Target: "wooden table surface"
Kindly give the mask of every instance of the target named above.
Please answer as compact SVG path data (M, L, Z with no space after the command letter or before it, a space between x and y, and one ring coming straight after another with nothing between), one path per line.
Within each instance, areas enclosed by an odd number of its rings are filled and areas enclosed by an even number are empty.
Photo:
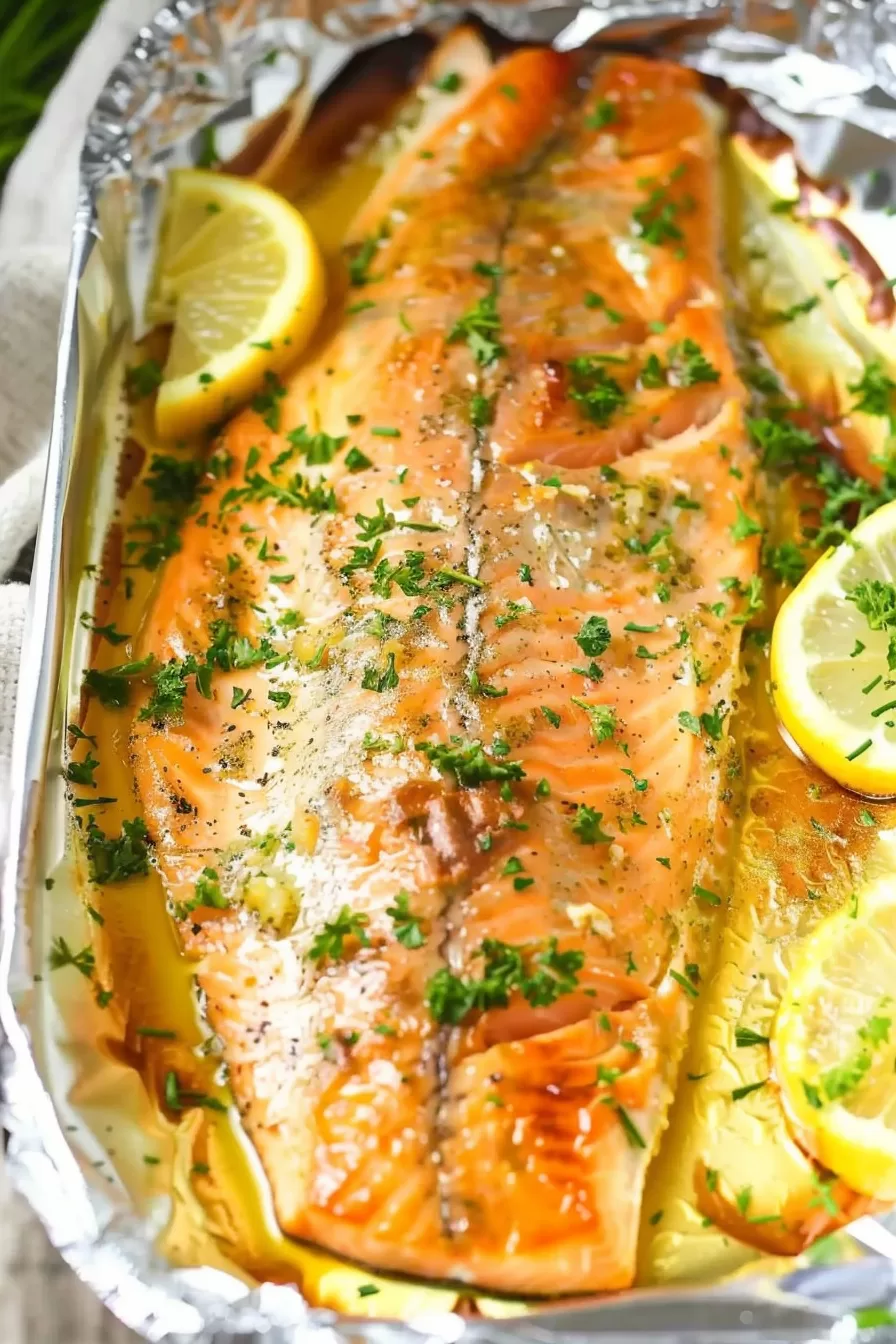
M50 1244L40 1224L22 1199L11 1191L4 1168L0 1164L0 1343L5 1344L137 1344L137 1337L117 1321L76 1277Z

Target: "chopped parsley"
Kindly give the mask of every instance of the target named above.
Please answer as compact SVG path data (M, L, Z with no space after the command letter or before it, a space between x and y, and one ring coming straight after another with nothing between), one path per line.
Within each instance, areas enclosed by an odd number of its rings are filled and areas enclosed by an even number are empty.
M421 927L422 918L412 912L409 906L409 895L407 891L402 890L397 893L394 905L386 908L386 914L392 919L395 933L397 940L409 949L416 949L422 947L425 942L425 937Z
M211 678L214 667L226 671L249 668L263 662L272 665L276 656L270 642L264 637L256 647L247 637L238 635L228 621L216 620L210 626L211 643L202 661L192 654L181 660L170 660L156 671L151 678L153 691L146 705L141 710L137 718L157 723L182 717L189 676L194 677L197 690L207 699L212 698ZM231 707L236 708L249 696L235 687Z
M162 366L154 359L149 359L140 364L127 367L125 377L126 394L129 401L134 402L147 397L156 391L161 384L163 377Z
M585 711L589 718L592 735L596 743L601 743L612 738L617 726L616 712L614 707L610 706L592 704L583 699L573 696L571 702Z
M715 741L719 741L722 737L724 718L726 717L727 711L721 702L710 712L705 712L700 714L700 722L702 730Z
M399 680L395 665L395 653L389 653L383 669L378 668L375 664L368 665L364 670L361 682L363 689L371 690L381 693L391 690L398 686Z
M647 1144L634 1122L622 1105L613 1100L613 1106L630 1146L639 1149L646 1149Z
M358 526L358 542L366 543L393 530L397 525L394 513L385 511L383 498L378 498L376 502L376 512L371 515L355 514L354 520Z
M737 518L730 528L730 535L735 542L741 542L754 535L761 535L763 531L762 525L755 519L749 516L745 511L739 499L736 501L737 511Z
M601 656L608 649L611 639L608 623L605 617L598 615L591 615L584 623L575 638L575 642L587 657L594 658Z
M824 492L825 500L820 513L820 527L814 539L819 548L839 544L848 534L848 529L882 504L896 498L896 471L894 464L884 463L884 480L878 488L861 478L850 476L831 456L825 455L818 460L814 475L815 484Z
M584 295L584 304L586 308L596 310L603 310L608 320L617 325L624 321L624 315L613 309L608 306L605 299L593 290L587 289Z
M480 299L460 318L455 322L448 334L448 343L465 341L477 364L483 367L490 365L507 352L500 339L501 330L496 291L492 290Z
M492 939L484 940L476 955L484 960L481 976L464 978L443 968L430 979L426 993L427 1005L434 1019L441 1024L460 1025L471 1012L508 1007L511 992L518 991L534 1008L547 1006L578 987L578 974L584 964L584 955L580 950L559 951L555 937L540 951L535 951L530 945L514 946Z
M707 711L698 716L689 711L680 711L677 720L681 728L698 737L703 733L715 741L719 741L722 735L724 719L727 713L721 702L711 712Z
M499 629L516 620L522 615L531 614L532 608L528 601L518 602L509 599L506 604L505 611L495 617L495 627Z
M349 472L353 473L370 468L373 464L370 458L368 457L356 447L351 447L345 457L345 465Z
M768 1077L757 1082L741 1086L732 1090L731 1094L732 1100L740 1100L764 1087L768 1081Z
M743 1048L764 1045L768 1045L770 1038L767 1036L759 1033L750 1028L738 1026L735 1030L735 1043L738 1048Z
M585 355L576 357L568 363L567 368L570 380L568 394L579 406L583 414L601 428L607 427L615 412L625 405L627 398L623 388L608 372L604 364L598 357Z
M252 410L261 416L265 425L275 433L280 430L281 402L286 394L286 388L276 373L269 369L265 371L263 389L253 397L250 403Z
M494 421L495 397L490 397L478 392L472 395L470 401L470 422L472 427L476 429L486 428Z
M86 847L90 880L98 884L111 884L125 881L133 877L143 876L149 873L148 831L142 818L123 821L120 834L112 837L106 836L93 817L89 815L86 828Z
M699 992L688 976L682 974L673 968L669 972L670 977L682 988L689 997L696 998L699 996Z
M613 837L605 832L602 828L603 813L595 810L584 804L579 804L571 824L572 831L576 836L580 843L590 845L612 843Z
M315 935L308 957L319 965L326 960L337 961L343 958L345 941L354 937L364 947L370 947L370 941L366 931L369 920L367 914L354 914L348 905L343 905L335 920L326 922L321 931Z
M787 308L770 310L767 315L766 320L769 325L779 325L794 321L797 317L807 314L816 308L820 302L820 297L814 295Z
M705 356L700 346L689 337L670 347L668 353L670 371L673 375L676 385L686 387L704 383L714 383L719 381L720 373Z
M131 537L125 543L126 565L139 567L153 572L168 558L180 550L181 544L178 528L179 516L156 513L148 516L137 518L127 526L128 532L144 534L139 538Z
M308 433L306 426L302 425L290 431L286 436L291 445L303 456L308 465L328 465L347 442L347 436L334 437L323 432L319 432L313 435ZM271 471L275 474L278 462L272 463Z
M228 908L229 902L222 892L218 873L216 869L206 866L202 870L195 884L195 907L201 906L219 909Z
M93 776L99 765L98 759L94 758L88 748L87 756L80 762L70 761L65 772L66 782L96 788L96 782Z
M77 741L81 740L86 741L94 747L98 746L96 737L87 734L77 725L73 723L68 723L65 730Z
M440 92L447 93L455 93L461 89L463 82L462 77L458 72L450 71L433 81L432 87Z
M648 357L639 375L640 386L645 389L657 389L666 386L666 372L658 355L654 351Z
M77 951L73 951L64 937L60 936L53 940L48 955L48 963L51 970L56 970L71 966L87 979L91 979L95 969L95 956L93 951L88 945Z
M683 211L693 209L693 202L689 196L677 201L671 198L665 186L657 185L651 189L646 199L632 210L632 232L646 243L657 247L672 242L682 243L684 235L677 221Z
M524 777L524 769L519 762L501 759L496 759L495 755L487 755L481 742L452 736L449 743L419 742L415 744L416 750L424 754L433 766L443 773L451 776L461 788L474 788L491 781L502 782L518 781Z
M857 399L851 410L888 418L892 429L896 431L896 413L894 399L896 383L884 370L880 360L874 360L865 366L861 378L854 383L847 384L848 390L857 394Z
M792 585L796 584L807 570L807 561L801 549L796 543L788 541L775 546L766 547L764 558L767 566L778 581Z
M821 1092L829 1102L837 1101L857 1089L871 1068L874 1047L888 1043L892 1022L890 1017L872 1015L858 1033L861 1046L855 1055L843 1063L824 1072L819 1079Z
M130 638L129 634L118 631L114 622L101 626L96 624L89 612L82 612L79 618L81 625L85 628L114 646L124 643Z
M157 454L152 457L148 471L143 481L155 502L188 506L193 500L204 469L201 463L193 459L183 459L168 455Z
M776 374L770 369L760 364L752 364L740 367L738 371L742 379L749 387L770 397L779 397L784 394L781 384Z
M181 661L172 659L154 672L151 678L153 690L148 702L140 711L138 719L156 722L181 717L187 688L187 675L197 670L196 659L188 659Z
M753 441L760 450L762 466L766 468L789 469L803 464L818 453L819 445L815 436L807 430L802 429L785 419L761 417L747 420L748 430Z
M368 237L358 245L348 259L348 268L350 284L355 287L361 287L371 283L374 278L370 273L370 268L376 256L380 240L376 237Z
M585 128L592 130L600 130L616 122L618 111L616 104L608 99L600 99L596 104L593 110L584 117Z
M108 708L121 708L127 705L130 699L130 682L149 669L153 662L153 655L147 655L143 660L126 663L102 670L91 669L86 672L83 679L83 689L98 698L101 704Z
M853 589L845 594L846 600L854 604L859 612L865 616L871 631L889 631L887 655L888 669L896 671L896 586L876 579L860 581Z
M406 746L405 739L398 735L392 739L374 734L368 731L364 735L361 745L363 750L370 755L389 753L395 755L403 751Z
M477 671L473 670L469 676L469 685L471 693L482 697L495 699L505 697L508 693L508 688L506 687L500 689L492 685L482 682Z
M170 1071L165 1075L164 1094L166 1103L171 1110L179 1111L189 1107L197 1107L221 1112L225 1112L227 1108L223 1102L216 1098L202 1092L183 1089L174 1071Z

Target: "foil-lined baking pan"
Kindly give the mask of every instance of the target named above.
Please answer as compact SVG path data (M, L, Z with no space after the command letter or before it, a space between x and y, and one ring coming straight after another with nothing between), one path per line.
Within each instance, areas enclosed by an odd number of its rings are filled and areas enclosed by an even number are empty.
M162 183L170 167L198 161L211 125L232 156L274 117L303 121L323 91L363 53L419 32L444 33L463 16L457 5L372 2L332 6L258 0L201 4L182 0L159 13L112 72L89 123L63 315L46 492L34 568L17 719L8 851L4 869L2 932L3 1117L12 1179L33 1205L62 1255L113 1311L147 1339L207 1341L383 1338L556 1340L586 1333L608 1340L848 1340L896 1299L896 1237L885 1219L862 1219L817 1262L755 1261L727 1283L633 1292L584 1306L549 1308L506 1318L459 1315L424 1290L406 1322L342 1317L309 1304L289 1282L256 1284L222 1255L174 1263L161 1250L173 1208L187 1218L174 1163L170 1190L149 1192L138 1178L148 1132L164 1143L137 1074L98 1035L97 1018L80 984L64 993L44 980L47 946L81 920L62 770L67 716L76 700L89 637L77 614L93 608L94 586L116 505L116 483L125 447L121 378L123 345L141 327ZM501 37L573 48L583 42L641 44L667 51L745 92L764 117L792 136L809 173L850 177L852 194L880 256L896 257L886 206L896 199L896 14L887 3L744 3L730 7L693 0L614 4L585 6L483 3L468 9Z

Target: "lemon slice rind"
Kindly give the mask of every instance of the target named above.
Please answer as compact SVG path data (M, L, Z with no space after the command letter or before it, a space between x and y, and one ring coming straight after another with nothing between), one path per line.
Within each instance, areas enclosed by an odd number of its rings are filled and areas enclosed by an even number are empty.
M876 1012L888 1012L896 965L896 879L885 875L865 884L845 908L826 918L804 942L796 956L771 1037L772 1058L785 1110L804 1147L823 1165L860 1193L884 1199L896 1199L896 1133L880 1116L856 1113L850 1106L850 1094L828 1101L820 1084L826 1068L842 1064L844 1048L847 1056L863 1043L857 1031ZM870 1049L869 1081L892 1080L893 1100L896 1105L896 1078L892 1070L892 1044L896 1044L896 994L893 995L890 1051ZM852 959L861 984L851 983L848 969ZM888 917L892 941L881 928L882 917Z
M896 578L896 505L895 501L877 510L856 528L849 541L823 555L784 602L775 621L771 650L771 673L774 702L782 725L803 754L846 788L871 797L896 796L896 702L895 673L888 668L888 632L871 630L866 618L846 596L862 578L891 582Z
M272 191L253 182L196 169L183 169L173 174L148 311L158 319L173 321L172 342L156 404L156 427L163 437L189 436L221 418L261 387L267 372L276 372L295 360L312 335L324 305L324 273L316 243L300 213Z

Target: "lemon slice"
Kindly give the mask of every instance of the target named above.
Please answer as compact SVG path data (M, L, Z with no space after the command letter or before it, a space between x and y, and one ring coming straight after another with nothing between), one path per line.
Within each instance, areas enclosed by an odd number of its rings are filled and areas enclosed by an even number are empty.
M889 665L891 630L886 623L886 601L892 595L896 622L896 589L889 595L886 587L896 584L896 505L895 501L879 509L856 527L849 541L823 555L781 606L774 626L770 653L773 699L782 724L805 755L843 786L871 797L896 795L896 672Z
M186 169L172 174L147 312L152 321L173 323L170 351L156 402L156 428L165 437L188 436L211 423L259 390L268 371L276 371L294 361L311 336L324 305L324 271L314 239L300 214L275 193L250 181L202 170Z
M785 1107L806 1147L821 1163L861 1193L896 1200L896 896L896 880L885 875L869 882L855 894L847 907L822 921L797 954L773 1030L772 1055Z

